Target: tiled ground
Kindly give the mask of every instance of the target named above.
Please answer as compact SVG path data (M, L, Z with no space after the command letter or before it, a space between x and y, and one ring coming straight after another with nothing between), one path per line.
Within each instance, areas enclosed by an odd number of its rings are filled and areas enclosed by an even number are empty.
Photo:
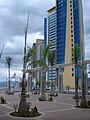
M33 119L44 120L90 120L90 110L88 109L79 109L74 107L75 105L74 99L72 99L73 97L73 95L67 94L61 94L57 97L52 98L55 100L52 102L45 101L43 102L38 101L39 95L32 95L30 92L29 95L30 93L30 98L27 98L27 101L31 101L32 103L32 107L36 105L41 113L42 113L42 116L38 118L37 116L37 118L33 118ZM3 95L6 100L7 100L8 104L2 105L0 105L0 120L13 120L26 119L24 118L13 118L9 116L9 111L10 113L13 109L14 102L15 103L19 103L20 100L19 93L18 94L10 95ZM90 98L90 96L88 96L88 101ZM32 120L32 118L28 118L31 120ZM48 99L48 95L46 95L47 97Z

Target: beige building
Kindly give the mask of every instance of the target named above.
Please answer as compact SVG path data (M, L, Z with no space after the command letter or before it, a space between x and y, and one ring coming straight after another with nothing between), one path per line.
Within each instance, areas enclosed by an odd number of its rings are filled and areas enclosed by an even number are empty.
M64 1L56 0L56 7L57 25L57 56L57 64L72 63L73 59L72 49L76 43L80 46L80 58L81 60L84 59L84 51L83 47L84 39L83 34L84 36L83 29L83 17L82 4L82 0L68 0ZM67 67L64 67L62 73L59 73L61 77L58 78L59 82L58 81L58 86L63 89L67 89L67 87L71 88L71 89L75 88L75 70L74 66L71 65ZM79 80L79 86L81 86L81 70L79 66L77 69L77 76ZM62 6L64 7L62 12ZM63 38L61 37L62 35L63 37ZM60 48L61 46L62 48L62 49ZM61 12L62 14L59 13ZM61 31L60 29L61 27Z
M42 53L44 45L44 40L42 39L37 39L35 44L34 42L33 44L33 48L35 52L35 54L33 58L33 61L37 61L41 60L42 56ZM31 84L33 83L31 82L32 80L31 78L32 76L35 81L35 85L37 81L37 88L40 88L41 78L41 73L42 72L38 71L32 75L30 73L28 76L29 79L28 84L28 88L30 92L32 85ZM38 65L35 63L31 66L34 68L34 67L38 67L40 65L36 66Z

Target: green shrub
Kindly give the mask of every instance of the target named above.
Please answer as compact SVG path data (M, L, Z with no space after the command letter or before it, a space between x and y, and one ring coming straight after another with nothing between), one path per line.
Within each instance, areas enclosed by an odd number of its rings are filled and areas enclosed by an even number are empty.
M38 94L35 90L34 94Z
M31 108L32 103L30 102L28 102L28 112Z
M36 106L34 108L34 112L37 113L38 113L38 110Z
M53 99L54 98L50 97L49 96L48 101L53 101Z
M17 107L18 109L18 104L14 104L13 107L16 113Z
M26 110L28 109L22 108L20 111L21 116L24 117L25 117L27 112L29 112Z
M90 101L87 101L88 106L90 107Z
M14 95L14 92L10 93L13 95Z
M39 100L40 101L42 101L40 97Z
M54 96L54 93L50 93L50 96Z
M58 94L57 92L54 96L56 96L54 97L58 96Z
M6 102L6 101L1 95L0 101L1 99L1 104L5 104Z
M29 94L25 94L27 95L25 96L29 98L30 97Z
M35 105L35 107L31 109L32 114L34 114L38 113L38 109Z

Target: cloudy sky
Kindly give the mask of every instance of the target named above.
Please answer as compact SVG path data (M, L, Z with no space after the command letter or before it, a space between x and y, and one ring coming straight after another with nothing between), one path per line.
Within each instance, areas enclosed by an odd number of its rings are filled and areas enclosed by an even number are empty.
M2 59L0 61L0 80L5 80L7 76L7 67L5 63L5 57L8 56L12 56L13 60L11 72L12 76L15 72L18 76L20 76L22 67L23 60L23 56L24 38L24 32L26 23L27 15L28 10L29 12L29 17L30 15L29 24L29 28L28 33L27 44L30 46L32 46L33 42L35 42L37 38L43 38L43 18L46 17L47 13L46 11L50 8L55 5L55 0L0 0L0 51L2 47L5 43L5 47L3 53ZM90 57L89 50L90 52L90 41L89 43L90 37L90 33L89 35L90 27L90 17L89 13L90 9L90 0L83 0L83 6L84 22L85 40L85 53L86 59L89 59Z

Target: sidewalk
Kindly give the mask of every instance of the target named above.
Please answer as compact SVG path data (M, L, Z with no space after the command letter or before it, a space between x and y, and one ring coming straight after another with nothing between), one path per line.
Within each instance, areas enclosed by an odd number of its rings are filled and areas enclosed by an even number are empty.
M34 95L30 94L30 98L27 98L27 102L28 101L32 102L32 107L36 105L37 106L39 110L42 114L40 117L34 118L27 118L30 120L34 120L32 119L37 120L90 120L90 109L85 109L75 108L74 106L75 104L73 99L72 98L73 95L61 94L60 93L59 97L54 97L54 101L52 102L45 101L43 102L38 101L39 95ZM3 95L6 100L7 100L8 104L3 104L5 105L0 104L0 120L25 120L25 118L19 118L11 117L8 113L13 111L13 107L14 103L19 103L19 101L20 99L18 94L14 94L16 95ZM90 97L90 96L88 96L88 100Z

